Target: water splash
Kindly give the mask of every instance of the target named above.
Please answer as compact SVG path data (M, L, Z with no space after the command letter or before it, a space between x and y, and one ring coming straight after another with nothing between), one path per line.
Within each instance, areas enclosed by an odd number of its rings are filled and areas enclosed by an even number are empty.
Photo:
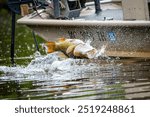
M107 43L103 45L102 46L99 50L97 50L96 56L95 54L94 59L96 59L100 57L104 57L108 59L110 58L106 55L106 49L108 44ZM90 46L91 46L92 41L90 40L92 39L88 39L85 43Z
M93 61L89 59L82 59L64 58L58 55L61 53L62 55L62 52L56 52L49 54L45 55L41 55L38 51L33 54L31 58L35 58L26 66L18 66L14 67L0 66L0 71L4 72L4 74L5 74L3 78L10 78L6 76L13 76L14 80L16 80L16 77L25 79L32 80L36 80L41 78L43 80L42 78L45 77L49 79L50 78L63 80L79 77L86 77L86 75L90 75L85 73L90 73L90 74L94 73L94 75L98 73L103 66L101 66L98 62L98 57L106 57L105 52L107 45L103 45L100 50L99 49ZM90 40L86 43L90 44ZM97 71L97 73L94 72ZM94 60L96 60L97 58L97 61ZM32 79L31 78L32 75ZM19 79L21 80L23 79Z
M105 52L107 45L104 45L100 48L102 49L99 49L95 57L96 58L101 57L105 57L109 58L105 53Z
M85 42L87 45L91 45L91 41L92 43L91 39L89 39Z

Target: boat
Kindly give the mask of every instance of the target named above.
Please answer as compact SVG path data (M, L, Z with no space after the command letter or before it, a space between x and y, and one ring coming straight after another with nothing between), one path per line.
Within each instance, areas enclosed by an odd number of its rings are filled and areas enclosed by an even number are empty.
M108 56L121 57L139 57L150 58L150 24L148 10L150 2L149 0L146 0L141 4L141 0L106 0L102 0L100 4L102 11L97 14L95 13L95 9L94 2L86 2L86 8L77 9L76 15L78 15L78 11L80 11L79 16L73 18L67 19L57 19L51 18L49 14L48 15L48 10L39 10L30 14L23 17L18 20L16 23L26 25L32 29L40 36L47 41L55 41L60 38L80 39L84 41L91 40L91 45L100 50L103 45L107 45L105 52ZM128 4L134 1L135 4L142 5L143 4L148 6L133 6ZM138 14L134 15L138 10L140 14L141 11L141 16ZM142 11L146 9L147 7L148 11ZM140 7L140 11L139 10Z

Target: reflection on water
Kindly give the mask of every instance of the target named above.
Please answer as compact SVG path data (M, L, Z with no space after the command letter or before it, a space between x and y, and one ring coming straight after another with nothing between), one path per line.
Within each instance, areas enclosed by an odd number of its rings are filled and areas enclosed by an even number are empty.
M40 56L31 61L31 63L27 66L8 67L4 66L0 66L0 99L150 99L150 59L127 59L111 58L104 59L102 58L97 60L79 59L63 59L57 56L53 55L49 55L45 56Z

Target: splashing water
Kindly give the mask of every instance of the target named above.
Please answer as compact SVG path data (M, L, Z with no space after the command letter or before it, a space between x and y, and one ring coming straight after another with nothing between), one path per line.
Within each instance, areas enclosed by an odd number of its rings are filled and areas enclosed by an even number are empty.
M106 45L102 45L102 47L98 50L97 51L96 55L94 57L95 59L99 57L106 57L108 60L109 57L105 54L105 50L106 50L108 44L104 44ZM91 46L91 42L92 42L89 38L85 43L90 46Z
M84 75L84 72L91 72L95 70L99 71L98 70L100 66L97 63L93 62L94 63L88 62L84 62L88 60L83 59L63 58L57 55L62 52L55 52L44 56L39 53L40 52L35 52L34 56L33 54L34 59L25 67L26 66L18 66L14 67L0 66L0 71L5 72L3 73L7 76L12 75L15 81L18 76L18 78L26 76L25 78L29 80L31 77L32 74L32 78L37 78L39 79L38 75L48 75L52 78L58 79L58 78L62 80L62 79L66 80L67 78L71 79L70 78L81 75ZM96 57L101 56L103 55L106 47L104 45L99 51ZM7 77L2 77L5 78ZM9 78L8 76L7 78ZM24 80L23 78L22 80ZM37 79L33 79L35 80Z
M0 75L1 85L2 99L114 99L130 99L143 98L139 92L139 87L143 89L143 93L145 97L149 99L149 89L144 87L149 87L149 70L148 72L150 66L149 61L142 63L135 63L132 61L125 61L124 60L125 64L121 64L112 59L105 57L105 51L106 45L101 47L97 56L104 56L106 59L81 59L65 58L58 56L60 52L56 52L42 56L38 51L33 55L34 59L26 66L18 66L14 67L0 66L0 70L1 76ZM16 97L10 96L16 92ZM116 61L117 60L121 61L117 57ZM133 95L130 95L132 90ZM129 91L130 93L124 93ZM135 97L135 93L137 94ZM138 85L135 87L133 86Z
M110 58L105 54L105 52L107 45L103 45L100 50L99 49L95 57L95 58L102 57Z
M89 38L85 43L88 45L91 45L91 41L92 42Z

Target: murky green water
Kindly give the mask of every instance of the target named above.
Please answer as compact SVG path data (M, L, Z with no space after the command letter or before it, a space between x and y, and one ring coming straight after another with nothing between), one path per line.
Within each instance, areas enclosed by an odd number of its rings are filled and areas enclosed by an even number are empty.
M34 41L33 35L32 34L32 30L25 26L21 25L19 25L16 22L15 44L15 57L18 59L20 59L15 62L18 64L27 64L25 63L29 62L27 58L26 61L22 63L21 61L20 57L28 57L28 58L33 55L36 51L36 47ZM0 7L0 65L10 65L10 56L11 38L11 13L4 9L1 9ZM43 51L42 44L46 42L43 39L36 35L37 41L39 45L40 51L43 54L45 54L45 51ZM15 15L17 16L16 20L21 16ZM5 62L4 60L5 58ZM1 61L2 60L4 61Z
M71 65L70 70L66 69L62 70L62 68L52 69L52 70L45 66L44 67L40 67L39 63L35 65L35 64L31 67L20 67L20 66L13 68L4 68L5 74L1 72L0 81L0 99L58 99L114 99L150 99L150 59L124 59L118 60L114 59L113 62L108 61L104 60L76 60L75 64ZM65 63L66 67L68 67L66 63ZM85 69L80 69L83 68Z

